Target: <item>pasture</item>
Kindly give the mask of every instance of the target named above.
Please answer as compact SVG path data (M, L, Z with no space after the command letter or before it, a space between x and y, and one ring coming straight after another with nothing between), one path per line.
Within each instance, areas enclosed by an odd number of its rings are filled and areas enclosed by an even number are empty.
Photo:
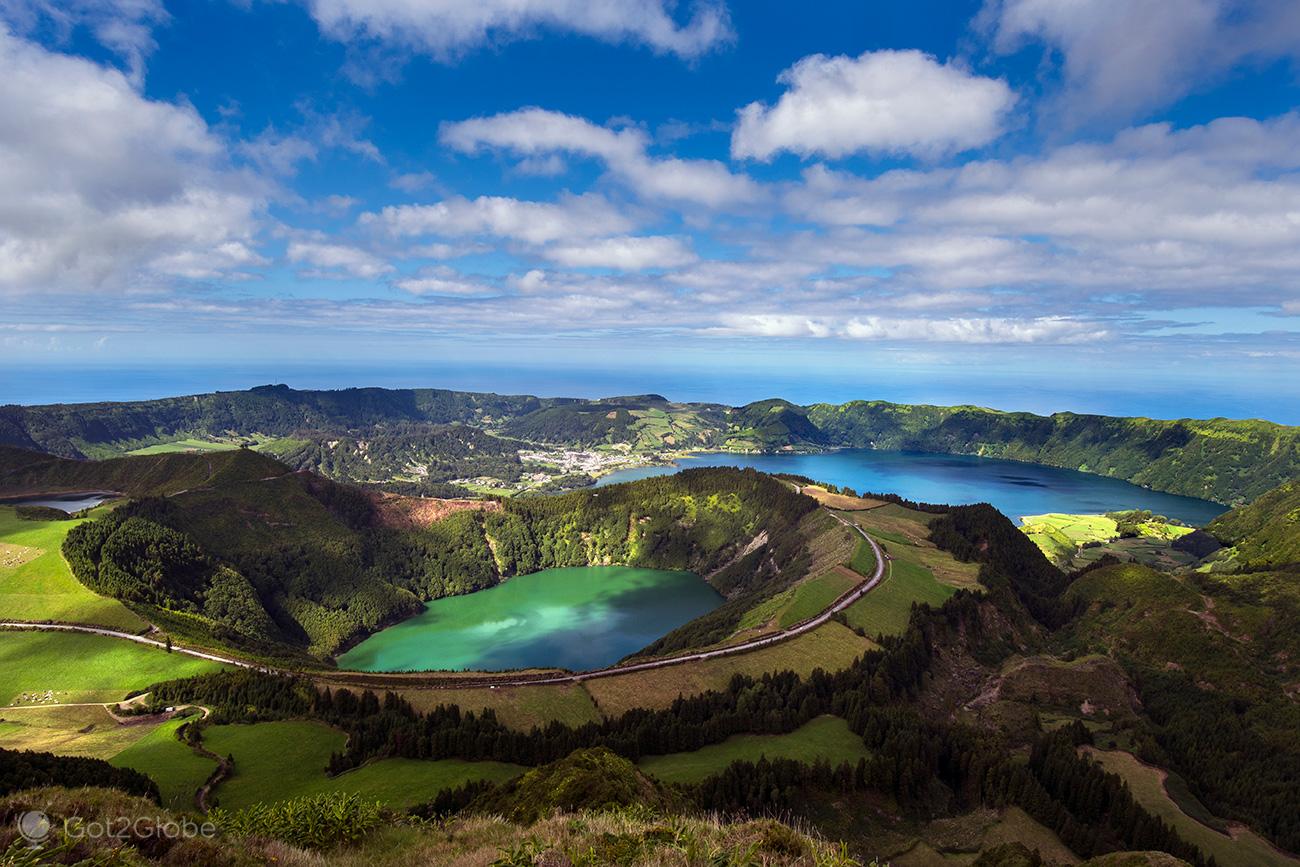
M585 685L600 711L607 716L615 716L637 707L665 708L680 695L687 696L725 688L734 674L742 674L756 677L768 672L791 670L804 677L819 667L827 671L842 670L867 651L877 646L841 624L832 621L810 632L789 640L748 652L662 668L588 680Z
M853 733L843 719L828 715L814 719L792 732L780 735L763 735L745 734L733 736L722 742L695 751L643 758L639 764L640 769L651 776L668 783L695 783L721 771L736 761L756 761L764 756L770 760L781 758L811 764L822 759L835 766L845 762L853 765L870 755L859 736Z
M1139 804L1170 825L1185 839L1222 864L1237 867L1296 867L1300 861L1281 852L1255 833L1240 826L1234 827L1231 834L1222 833L1192 818L1172 800L1165 788L1165 774L1161 769L1144 764L1130 753L1118 751L1104 751L1086 748L1089 755L1100 762L1106 771L1117 774L1125 780Z
M177 738L177 731L187 719L175 718L151 728L146 735L111 758L110 763L119 767L132 768L145 774L158 783L164 806L172 810L191 811L195 808L194 795L217 766L213 761L197 753Z
M890 562L886 579L869 593L846 610L845 617L851 626L862 629L869 635L899 635L904 632L910 618L913 603L923 603L938 607L957 591L950 586L939 583L928 569L918 563L900 557Z
M89 634L28 631L0 631L0 714L6 705L46 704L119 701L130 691L144 688L155 682L213 672L226 667L220 664L119 639Z
M148 625L117 600L101 596L89 590L74 577L62 554L62 544L68 532L86 519L80 518L58 521L32 521L19 518L13 506L0 506L0 611L6 619L18 620L71 622L98 625L129 632L143 631Z
M500 762L469 762L451 759L435 761L388 759L374 762L330 779L324 772L331 754L343 749L346 739L344 733L319 722L290 721L209 727L204 733L204 746L217 754L234 756L234 773L217 787L215 795L220 806L236 810L254 803L335 792L353 792L401 809L429 800L438 792L476 779L504 780L522 773L525 768Z

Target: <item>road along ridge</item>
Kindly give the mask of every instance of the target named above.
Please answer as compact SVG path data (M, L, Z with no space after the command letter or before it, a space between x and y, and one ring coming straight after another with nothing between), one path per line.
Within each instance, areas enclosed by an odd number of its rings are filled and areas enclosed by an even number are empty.
M448 677L437 683L417 683L416 676L390 672L386 679L381 673L312 671L276 667L175 645L170 648L172 652L271 674L324 677L337 676L354 681L356 687L365 687L368 674L378 675L370 679L382 689L453 689L565 684L576 684L588 680L662 668L743 653L789 640L815 630L855 603L877 586L885 577L888 559L878 543L858 525L827 509L833 518L859 534L872 548L876 563L873 573L862 582L844 593L822 612L775 633L724 647L625 665L620 665L580 672L521 676ZM72 624L58 624L0 620L0 628L23 630L80 632L131 641L167 650L165 643L139 635L104 628Z

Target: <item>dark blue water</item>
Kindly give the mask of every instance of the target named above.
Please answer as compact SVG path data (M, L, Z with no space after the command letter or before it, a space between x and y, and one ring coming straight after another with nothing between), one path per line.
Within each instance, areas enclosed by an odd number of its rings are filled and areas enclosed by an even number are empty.
M863 492L894 493L913 501L946 504L988 502L1015 521L1023 516L1055 512L1090 514L1129 509L1144 509L1194 525L1203 525L1226 510L1226 506L1199 499L1152 491L1120 480L1070 470L996 459L927 453L867 450L847 450L805 455L703 454L681 459L676 467L643 467L616 472L599 479L600 486L675 472L682 468L706 466L750 467L764 472L797 474Z
M21 498L13 498L0 501L5 505L19 505L49 507L70 513L93 507L119 496L118 494L89 492Z

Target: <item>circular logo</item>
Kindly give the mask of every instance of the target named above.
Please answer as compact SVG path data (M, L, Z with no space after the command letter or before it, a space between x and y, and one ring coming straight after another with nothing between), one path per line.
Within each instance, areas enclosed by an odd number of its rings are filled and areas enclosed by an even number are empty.
M43 811L33 810L22 813L18 818L18 829L20 834L29 844L36 845L42 843L48 838L51 830L51 824L49 818Z

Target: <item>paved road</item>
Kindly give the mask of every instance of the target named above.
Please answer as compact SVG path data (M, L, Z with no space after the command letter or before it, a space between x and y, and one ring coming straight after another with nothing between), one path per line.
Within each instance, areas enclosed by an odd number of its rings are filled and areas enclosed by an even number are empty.
M139 635L104 628L71 624L53 624L18 621L0 621L0 628L9 628L23 630L54 631L62 631L92 634L131 641L166 650L166 643ZM174 645L172 652L236 666L267 671L266 667L229 657Z
M876 542L859 526L828 510L829 514L845 526L857 532L872 548L876 561L875 570L859 584L842 595L820 614L775 633L725 647L648 661L574 673L521 676L446 677L434 682L421 683L417 674L409 677L397 674L337 672L360 686L365 686L367 680L382 681L385 688L401 688L404 681L409 688L446 689L579 683L586 680L656 669L743 653L789 640L812 631L830 621L832 617L848 608L877 586L885 577L888 558ZM0 627L34 630L80 632L133 641L142 644L165 649L165 643L142 636L103 628L70 624L48 624L25 622L0 621ZM234 658L174 645L173 652L268 673L292 675L304 672L252 663Z

